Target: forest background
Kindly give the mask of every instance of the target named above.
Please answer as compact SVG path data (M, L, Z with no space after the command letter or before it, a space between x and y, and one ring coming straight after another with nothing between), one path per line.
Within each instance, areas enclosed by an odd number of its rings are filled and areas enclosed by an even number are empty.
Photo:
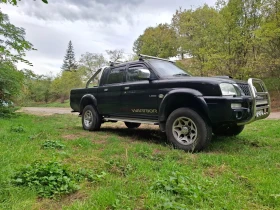
M280 2L276 0L218 0L214 8L207 5L187 10L180 8L174 13L170 24L162 23L154 27L148 27L135 41L132 47L135 54L126 57L122 49L108 49L105 55L88 52L83 53L76 61L74 50L74 43L69 42L59 75L39 75L28 69L17 69L17 63L22 61L32 66L32 61L25 60L25 52L35 50L32 44L25 39L25 30L10 23L8 16L0 10L0 104L2 115L7 104L12 104L20 106L33 106L39 104L44 104L56 101L63 103L67 100L71 89L84 87L87 80L101 66L108 65L109 61L125 61L137 59L136 55L140 53L165 58L176 58L176 65L195 76L205 76L228 75L236 79L246 80L251 77L256 77L264 80L270 92L272 101L272 109L277 110L280 106ZM2 0L2 3L17 4L16 0Z

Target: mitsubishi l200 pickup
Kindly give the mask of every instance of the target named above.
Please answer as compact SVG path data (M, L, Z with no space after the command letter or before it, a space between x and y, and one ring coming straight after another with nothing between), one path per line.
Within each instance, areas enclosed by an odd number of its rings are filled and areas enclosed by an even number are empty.
M217 135L232 136L237 135L242 132L244 126L257 120L263 119L269 116L270 112L270 99L269 94L265 85L260 79L251 78L246 81L235 80L225 76L217 77L196 77L192 76L178 67L172 62L168 60L150 56L140 55L139 60L135 61L116 64L112 63L108 66L99 69L89 80L85 88L71 90L70 99L70 105L74 112L79 112L82 117L82 125L85 130L94 131L100 130L101 123L123 121L128 128L133 129L137 128L143 123L159 125L160 130L166 133L167 138L176 148L191 152L203 150L211 142L212 134ZM96 86L91 87L91 84L98 79Z

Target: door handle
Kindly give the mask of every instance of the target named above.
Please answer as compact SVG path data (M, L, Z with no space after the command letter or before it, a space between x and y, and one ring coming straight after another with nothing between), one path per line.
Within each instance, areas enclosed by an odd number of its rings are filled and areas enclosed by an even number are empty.
M125 90L128 90L130 88L128 87L124 87Z
M109 91L107 90L109 89L104 89L105 92Z

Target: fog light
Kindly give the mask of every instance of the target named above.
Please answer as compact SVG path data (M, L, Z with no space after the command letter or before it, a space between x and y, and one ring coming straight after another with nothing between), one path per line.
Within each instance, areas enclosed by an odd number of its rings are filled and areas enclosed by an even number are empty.
M239 108L241 108L242 107L240 103L232 103L231 106L232 109Z
M243 114L243 113L239 111L239 112L236 113L236 119L240 120L242 118Z

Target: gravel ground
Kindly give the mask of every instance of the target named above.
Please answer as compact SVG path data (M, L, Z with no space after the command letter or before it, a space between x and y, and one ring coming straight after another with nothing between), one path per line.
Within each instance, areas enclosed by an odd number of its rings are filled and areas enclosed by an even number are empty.
M56 114L79 114L77 113L71 113L72 109L71 108L67 108L49 107L22 107L21 109L16 112L22 112L30 114L38 115L42 116L46 116Z
M280 112L272 112L268 118L269 119L280 119Z

